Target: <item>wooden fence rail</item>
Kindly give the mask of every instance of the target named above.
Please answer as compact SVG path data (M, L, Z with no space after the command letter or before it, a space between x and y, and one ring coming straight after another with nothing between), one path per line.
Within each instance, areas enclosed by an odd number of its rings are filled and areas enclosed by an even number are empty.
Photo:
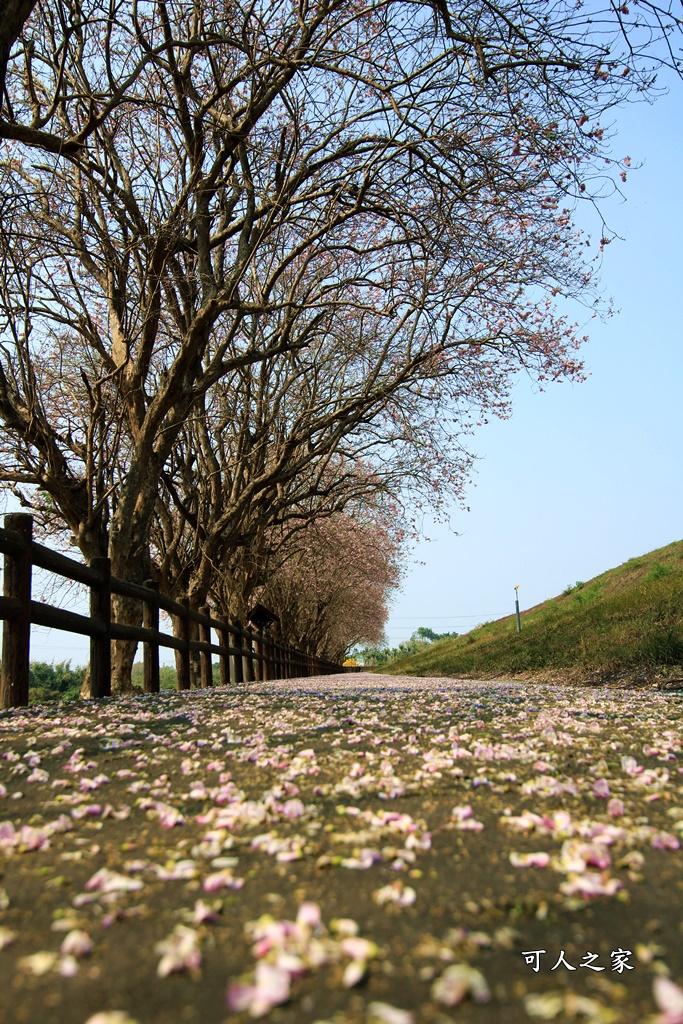
M159 647L167 647L181 652L177 664L177 689L188 690L191 684L190 653L200 653L201 687L212 686L212 653L219 656L221 685L344 672L344 667L312 656L282 644L264 630L252 631L225 617L213 618L207 605L195 612L186 600L178 602L160 594L158 584L149 580L143 587L111 576L109 558L94 558L89 567L33 541L33 516L17 513L6 515L0 533L0 551L4 556L4 592L0 600L0 619L4 620L0 690L0 708L28 706L29 693L30 627L36 625L90 636L90 692L94 699L111 695L111 641L117 639L143 642L144 690L148 693L159 692ZM87 616L32 600L32 570L33 565L89 587L91 613ZM111 594L136 598L143 603L143 625L138 626L112 621ZM177 637L158 630L160 609L177 617ZM199 640L191 640L191 621L198 624ZM223 640L220 644L211 643L211 629Z

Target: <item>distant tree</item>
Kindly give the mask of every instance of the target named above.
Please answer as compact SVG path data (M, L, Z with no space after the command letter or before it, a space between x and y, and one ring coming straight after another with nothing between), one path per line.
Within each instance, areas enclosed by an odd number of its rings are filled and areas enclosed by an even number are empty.
M363 664L376 667L380 667L398 659L417 653L429 646L433 642L458 636L457 632L437 633L428 627L418 627L407 641L402 641L395 649L385 646L367 647L358 652L358 657L362 659Z
M52 700L75 699L79 697L86 669L81 667L71 668L70 660L57 663L31 662L29 670L29 694L32 702L43 702Z
M391 595L400 583L401 532L387 512L360 503L354 508L307 524L302 530L289 533L283 543L274 550L270 563L266 563L265 580L255 591L255 596L279 616L281 636L288 643L311 654L340 663L354 646L364 642L375 642L381 638Z
M413 639L420 639L432 642L450 638L457 635L457 633L446 632L442 633L438 633L427 627L419 627L413 634Z

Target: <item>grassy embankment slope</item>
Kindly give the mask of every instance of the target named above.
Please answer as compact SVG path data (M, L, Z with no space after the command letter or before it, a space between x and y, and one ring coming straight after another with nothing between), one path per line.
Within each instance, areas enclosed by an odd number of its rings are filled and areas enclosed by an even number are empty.
M603 682L646 683L683 676L683 541L679 541L627 562L592 579L569 587L560 595L522 613L522 632L518 635L514 615L482 625L464 636L435 643L420 653L391 663L378 671L388 674L485 678L506 676L594 683Z

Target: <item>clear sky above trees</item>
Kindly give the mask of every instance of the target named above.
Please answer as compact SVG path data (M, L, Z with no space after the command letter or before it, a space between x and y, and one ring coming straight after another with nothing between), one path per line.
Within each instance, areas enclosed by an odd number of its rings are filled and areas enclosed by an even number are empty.
M683 122L683 92L677 79L664 77L671 91L652 106L641 104L615 113L614 152L631 157L634 168L623 188L625 202L616 197L606 205L608 223L620 236L607 249L601 269L604 293L613 297L616 314L604 322L590 321L583 354L590 377L583 385L552 385L543 393L521 379L515 390L512 419L493 423L477 432L473 447L479 458L466 499L470 512L452 508L451 526L460 536L428 521L424 529L433 542L418 545L402 593L394 604L386 632L392 646L408 638L418 625L460 632L487 619L514 612L514 585L520 583L520 602L527 608L560 592L567 585L683 537L683 406L680 399L683 370L680 239L683 235L683 212L679 199L683 169L683 146L678 129ZM596 236L601 222L586 215L585 224Z

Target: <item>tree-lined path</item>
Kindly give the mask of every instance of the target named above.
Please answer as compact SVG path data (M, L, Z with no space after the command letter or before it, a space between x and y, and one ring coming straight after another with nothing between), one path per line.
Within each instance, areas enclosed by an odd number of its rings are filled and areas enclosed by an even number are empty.
M236 1022L258 1016L281 1022L389 1022L580 1020L596 1022L680 1021L683 973L680 949L683 805L679 697L658 693L376 676L357 674L223 688L18 709L0 715L0 1021L135 1021L143 1024Z
M357 642L378 643L405 536L417 532L425 514L462 500L472 462L470 435L489 418L508 416L517 373L538 382L584 379L578 350L584 338L567 309L602 308L594 273L612 236L598 212L591 239L578 229L581 204L598 205L627 181L632 158L609 145L612 111L622 103L656 98L658 77L680 73L682 20L674 1L576 6L573 0L506 0L458 5L403 0L234 2L6 0L0 11L0 489L36 515L38 533L90 560L109 557L113 575L139 585L153 579L167 597L186 599L194 611L206 604L241 624L256 600L278 614L286 642L331 661ZM130 692L134 643L119 636L112 650L112 691ZM118 593L113 601L116 623L140 626L140 600ZM373 598L359 608L352 600L361 591Z

